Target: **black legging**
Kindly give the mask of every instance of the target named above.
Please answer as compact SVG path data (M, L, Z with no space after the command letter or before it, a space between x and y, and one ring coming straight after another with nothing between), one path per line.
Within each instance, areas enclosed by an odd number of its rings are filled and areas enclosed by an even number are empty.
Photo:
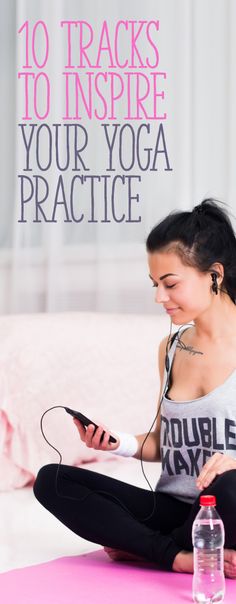
M225 529L225 547L236 549L236 470L230 470L216 477L212 484L201 492L193 504L185 503L169 495L155 492L156 510L154 515L144 523L134 517L141 519L150 515L153 508L153 492L137 487L105 475L93 471L61 464L58 479L58 490L60 494L81 499L96 490L105 490L108 494L93 494L81 502L57 495L55 487L57 464L49 464L40 469L33 488L35 495L39 502L71 530L85 539L92 542L108 546L135 554L155 563L162 569L171 570L175 556L183 549L193 551L191 535L192 523L199 509L199 498L201 494L212 494L216 496L217 509L224 523ZM108 495L113 495L121 500L131 513L124 510L120 504Z

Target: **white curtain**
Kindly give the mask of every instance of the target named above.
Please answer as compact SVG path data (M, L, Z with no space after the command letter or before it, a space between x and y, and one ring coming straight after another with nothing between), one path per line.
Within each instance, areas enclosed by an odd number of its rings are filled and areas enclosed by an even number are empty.
M0 313L84 310L106 312L156 312L146 265L145 238L154 224L173 209L189 209L205 197L212 196L227 202L232 213L236 214L236 172L235 168L236 124L236 87L235 78L236 56L236 1L229 0L145 0L112 1L106 0L41 0L34 2L30 0L1 0L0 45L2 92L0 97L1 113L0 159L1 171L0 272L1 276ZM111 32L118 19L159 21L158 46L160 61L157 69L167 74L166 80L161 83L166 97L158 100L160 111L165 111L168 117L163 122L170 165L169 171L163 155L158 156L158 170L141 171L136 161L131 173L141 178L134 181L134 194L139 193L140 201L133 204L135 218L142 217L140 222L100 222L104 209L104 193L100 182L95 185L95 200L98 223L87 222L91 196L85 186L80 191L80 209L87 217L82 223L64 221L63 207L58 211L57 222L34 222L34 203L26 204L27 222L18 222L20 215L20 175L30 175L25 169L25 151L18 123L23 123L23 85L17 74L24 63L23 34L17 33L27 19L31 28L38 21L45 21L49 34L49 57L46 70L51 83L52 101L50 116L45 120L52 130L52 123L61 123L64 109L61 72L65 56L65 38L59 22L70 19L89 21L98 37L103 21L107 20ZM105 175L107 166L107 157L101 123L96 119L83 118L82 123L87 130L89 142L84 157L92 175ZM150 133L142 131L142 157L144 162L147 147L155 147L160 120L143 119L138 121L126 120L136 133L141 123L150 123ZM60 174L54 165L46 174L49 187L48 216ZM123 163L127 166L130 161L131 143L130 132L126 130L123 142ZM44 166L48 156L48 140L45 132L41 139L40 160ZM127 209L126 186L119 193L119 214ZM68 191L74 173L72 166L63 175L65 187ZM128 174L121 168L117 152L114 162L115 174ZM120 103L117 122L124 125L124 104ZM32 151L32 174L40 173ZM128 48L124 39L123 57ZM66 157L61 141L62 159Z

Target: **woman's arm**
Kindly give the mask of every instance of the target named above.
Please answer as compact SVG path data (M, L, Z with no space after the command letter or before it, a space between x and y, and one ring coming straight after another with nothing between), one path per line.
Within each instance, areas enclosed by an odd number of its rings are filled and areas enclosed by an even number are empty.
M153 432L152 430L149 435L143 447L142 452L142 460L152 462L161 460L160 453L160 420L161 410L160 410L157 418L156 425ZM163 387L164 371L166 349L166 345L168 340L168 336L161 341L159 348L158 359L159 372L160 378L160 390L158 400L158 407L159 407L161 395ZM133 457L137 459L141 459L141 447L147 433L139 435L134 435L138 441L139 445L137 452Z

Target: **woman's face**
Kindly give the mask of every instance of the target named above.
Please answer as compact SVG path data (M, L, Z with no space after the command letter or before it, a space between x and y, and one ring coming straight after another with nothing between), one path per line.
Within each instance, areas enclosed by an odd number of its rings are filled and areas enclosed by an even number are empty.
M148 253L149 274L156 289L155 301L163 306L171 317L173 323L178 325L192 321L209 308L212 302L212 297L211 286L212 282L210 273L203 273L192 267L184 265L177 254L170 252L158 252Z

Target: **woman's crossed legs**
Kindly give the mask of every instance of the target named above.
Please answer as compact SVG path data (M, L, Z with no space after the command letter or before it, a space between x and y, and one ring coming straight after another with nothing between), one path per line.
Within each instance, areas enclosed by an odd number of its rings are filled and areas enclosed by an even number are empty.
M126 552L129 559L144 559L155 563L161 568L168 570L178 570L182 572L192 572L192 548L191 535L192 523L199 509L199 497L192 506L166 494L143 489L93 471L66 465L60 465L57 487L55 483L58 464L49 464L40 469L34 485L34 494L43 506L74 532L89 541L102 544L111 557L124 558ZM225 548L233 548L236 543L236 523L234 519L236 504L236 470L231 470L217 477L209 487L199 494L215 494L217 498L217 508L224 522L226 538ZM155 498L156 506L155 513L147 520L141 521L152 513ZM232 570L232 562L228 561L229 570ZM117 499L123 503L124 509Z

